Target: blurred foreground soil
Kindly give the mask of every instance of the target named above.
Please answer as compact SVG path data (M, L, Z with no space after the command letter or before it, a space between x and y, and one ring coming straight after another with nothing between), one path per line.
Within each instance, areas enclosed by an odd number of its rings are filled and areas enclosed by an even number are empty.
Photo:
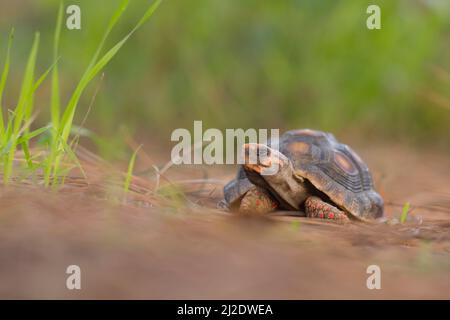
M386 215L389 220L399 216L404 202L409 201L413 207L407 223L394 225L353 223L344 225L294 217L241 218L216 210L213 205L221 196L221 186L212 187L206 195L190 198L200 206L183 209L175 208L143 207L114 203L91 196L85 192L66 192L54 193L34 187L12 187L0 189L0 298L35 298L204 299L304 299L317 298L336 299L425 298L450 299L450 156L433 152L419 153L410 149L395 147L372 147L358 150L372 169L377 185L387 204ZM66 267L73 264L80 266L82 274L82 290L66 290ZM381 269L381 290L369 290L366 286L368 265L378 265ZM235 175L232 167L206 168L209 177L226 181ZM191 177L195 174L188 167L179 177Z

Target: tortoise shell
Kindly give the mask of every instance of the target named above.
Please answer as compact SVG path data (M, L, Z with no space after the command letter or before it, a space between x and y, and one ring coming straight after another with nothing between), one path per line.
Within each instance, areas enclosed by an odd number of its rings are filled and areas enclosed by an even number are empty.
M282 135L278 143L279 151L288 157L292 162L294 170L297 174L305 178L316 188L330 198L333 203L358 218L369 219L377 218L383 216L383 201L379 194L374 190L373 179L368 167L356 153L348 146L338 142L332 134L308 129L289 131Z

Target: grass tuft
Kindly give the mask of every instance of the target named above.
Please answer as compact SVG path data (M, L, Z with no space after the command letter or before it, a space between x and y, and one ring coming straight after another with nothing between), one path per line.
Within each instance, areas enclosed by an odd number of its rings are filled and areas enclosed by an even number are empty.
M59 46L63 21L63 14L64 2L60 1L58 9L54 36L53 51L53 64L46 70L42 76L35 80L35 74L40 38L40 34L36 33L29 55L22 82L17 105L7 113L4 119L2 100L10 68L11 49L13 40L14 28L10 32L5 61L0 81L0 162L4 185L8 184L13 176L13 170L16 157L16 151L20 145L27 171L28 172L43 169L44 185L56 187L64 182L64 178L73 167L79 167L84 176L84 171L75 154L73 147L77 143L71 143L69 139L74 130L73 121L79 101L85 89L96 76L100 73L119 51L131 36L135 32L151 17L162 0L156 0L148 7L141 18L129 33L102 55L101 54L107 39L114 27L123 15L129 3L129 0L123 0L115 11L110 19L102 38L92 58L64 108L62 103L59 82ZM51 72L51 94L50 109L51 119L49 125L30 131L30 126L34 119L34 94ZM49 133L51 138L46 142L46 152L39 152L35 155L30 147L30 140L44 133ZM124 188L127 192L138 148L132 156Z

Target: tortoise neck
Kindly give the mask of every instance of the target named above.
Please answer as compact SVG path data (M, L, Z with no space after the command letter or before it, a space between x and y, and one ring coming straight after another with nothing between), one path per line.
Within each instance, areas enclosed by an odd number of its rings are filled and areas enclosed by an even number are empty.
M281 170L275 175L269 176L261 176L271 188L274 192L278 199L280 198L291 207L290 209L299 210L301 206L306 199L310 194L309 189L306 183L306 180L301 177L296 176L291 165L285 167Z

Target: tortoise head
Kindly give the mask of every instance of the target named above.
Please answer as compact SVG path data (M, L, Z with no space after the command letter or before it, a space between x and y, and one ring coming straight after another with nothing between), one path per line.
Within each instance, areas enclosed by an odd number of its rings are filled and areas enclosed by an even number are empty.
M278 151L267 146L268 145L253 143L249 143L243 145L244 163L244 168L248 171L254 172L259 174L265 176L279 175L280 171L285 171L291 165L289 159L284 155Z
M300 204L304 201L307 195L307 191L304 183L304 179L296 174L294 170L291 162L285 155L278 151L263 144L250 143L243 146L244 160L243 167L250 181L259 186L270 190L273 195L277 197L277 199L287 203L289 208L298 209Z

